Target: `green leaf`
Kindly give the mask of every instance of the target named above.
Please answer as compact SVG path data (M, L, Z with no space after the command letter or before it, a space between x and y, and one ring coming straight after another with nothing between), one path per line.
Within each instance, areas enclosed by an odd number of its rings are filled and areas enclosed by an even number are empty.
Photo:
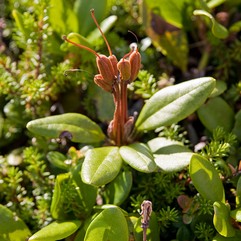
M89 143L93 143L102 141L105 137L102 131L98 125L87 117L83 115L74 113L66 113L68 114L57 115L38 119L31 121L27 124L27 127L32 133L51 138L58 138L62 136L64 137L66 136L70 138L72 142Z
M225 237L219 234L218 234L211 240L214 241L240 241L241 239L241 232L237 230L235 236L233 237Z
M210 98L212 98L220 95L227 90L227 85L225 81L220 81L220 80L216 82L216 85L210 96Z
M231 223L230 212L229 207L228 207L223 203L219 201L217 201L213 203L214 209L213 223L215 228L218 232L220 234L225 237L231 237L235 236L235 230L232 225Z
M82 179L85 183L93 185L100 186L104 185L112 181L118 174L122 165L122 161L121 157L119 153L119 148L117 147L100 147L102 148L97 148L89 150L86 154L83 164L81 172Z
M228 30L222 25L218 23L215 19L211 14L204 10L194 10L193 14L196 15L202 15L208 17L211 21L211 29L214 36L218 38L223 39L227 38L229 34Z
M96 26L92 18L91 17L90 10L93 9L95 10L95 16L98 22L99 22L103 19L107 9L107 0L100 0L102 1L96 0L87 0L89 1L83 0L76 0L74 4L74 11L76 15L78 18L79 25L79 29L78 31L81 35L86 36L94 29L96 28Z
M235 118L235 122L232 132L236 135L238 140L241 141L241 133L240 128L241 130L241 110L240 110L236 113Z
M232 109L227 103L227 102L220 97L216 97L208 100L204 105L199 108L197 112L199 118L202 123L208 130L212 132L213 130L219 126L224 128L227 132L231 131L232 128L234 123L234 114Z
M189 170L192 181L194 185L197 190L203 197L212 201L212 202L219 201L225 203L225 198L224 189L218 173L217 171L211 163L205 158L197 154L193 154L193 155L190 162Z
M111 240L125 241L129 240L129 236L128 227L125 217L121 210L117 207L112 206L106 209L105 209L92 221L87 230L86 233L84 241L90 241L99 240L106 241L108 240L113 241Z
M70 220L68 221L56 221L43 228L37 232L28 239L28 241L54 241L58 240L63 239L70 236L72 234L80 227L81 223L81 221L77 220Z
M28 239L28 238L31 234L28 228L24 222L18 217L14 214L7 208L4 206L0 204L0 224L1 222L0 229L0 240L3 241L24 241Z
M53 165L56 167L57 167L64 170L68 170L69 168L69 166L65 163L66 159L66 156L61 153L57 151L50 151L52 152L48 152L47 157L48 161Z
M69 32L78 32L79 27L78 25L78 21L77 17L72 8L72 4L68 1L62 0L51 0L49 3L50 8L49 9L49 20L53 29L58 33L62 35L62 34L66 34Z
M156 169L157 168L150 150L147 145L146 145L142 143L134 143L128 146L124 146L120 147L120 154L124 161L128 164L133 168L141 172L150 173L155 171Z
M118 174L118 175L110 184L106 185L104 195L106 204L107 203L108 205L108 203L116 205L121 205L125 200L128 196L130 192L132 185L132 173L129 171L124 171Z
M146 103L140 113L135 125L138 131L152 130L157 128L161 126L170 125L179 121L185 118L199 108L205 101L213 90L215 86L215 80L210 77L205 77L203 78L195 79L188 81L172 86L167 87L159 91L152 96Z
M153 154L154 152L154 159L158 167L167 172L172 172L181 170L190 164L190 160L193 154L190 149L186 147L180 142L160 137L158 137L153 139L148 142L148 144Z

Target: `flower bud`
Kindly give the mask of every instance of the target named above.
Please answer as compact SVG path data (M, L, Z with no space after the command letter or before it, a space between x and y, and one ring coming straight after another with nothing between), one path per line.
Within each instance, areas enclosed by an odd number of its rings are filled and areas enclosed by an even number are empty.
M131 53L129 60L131 67L131 71L130 82L133 82L136 78L139 72L141 65L141 56L137 49Z
M98 55L96 59L96 63L99 71L104 80L111 83L112 84L115 78L114 69L111 62L109 58L104 55Z
M120 73L121 80L125 81L129 81L131 74L131 65L129 61L130 60L122 59L118 62L117 67Z
M98 74L94 76L94 81L97 85L103 89L108 92L112 92L112 83L107 81L103 78L101 74Z
M108 57L112 64L112 68L113 66L115 76L116 76L118 75L118 71L117 67L118 61L115 55L111 54L113 55L111 55Z

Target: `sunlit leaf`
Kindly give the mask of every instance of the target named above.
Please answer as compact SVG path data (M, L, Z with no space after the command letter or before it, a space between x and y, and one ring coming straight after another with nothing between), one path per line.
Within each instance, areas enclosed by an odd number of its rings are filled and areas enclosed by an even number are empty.
M219 201L225 203L225 198L224 189L218 173L217 171L211 163L205 158L197 154L193 154L190 164L189 169L190 175L193 183L198 192L205 198L211 200L212 202Z
M82 168L81 173L82 179L85 183L98 186L104 185L112 181L118 174L120 170L122 164L122 160L120 155L119 152L119 148L117 147L100 147L102 148L97 148L89 150L86 154Z
M225 237L231 237L235 236L235 230L231 223L230 212L229 207L228 207L223 203L219 201L217 201L213 203L214 208L214 212L213 221L215 229L219 232L218 233Z
M149 148L144 144L142 143L134 143L128 146L124 146L120 147L120 154L124 161L128 164L133 168L141 172L145 172L148 173L152 172L156 170L156 163L155 165L154 159Z
M54 241L63 239L69 236L75 232L80 226L81 225L81 221L77 220L71 220L67 221L56 221L43 228L37 232L28 239L30 241Z
M205 101L213 90L215 86L215 80L210 77L205 77L203 78L195 79L191 80L172 86L167 87L159 91L152 96L146 103L142 109L138 118L135 125L138 131L151 130L155 129L162 126L170 125L179 121L185 118L192 113L198 109Z
M28 239L28 238L31 234L28 228L24 222L7 208L5 206L1 205L0 206L0 240L3 241L24 241Z
M91 223L88 228L85 236L84 241L103 240L110 240L127 241L129 236L128 227L127 222L124 215L121 210L117 207L112 206L103 210Z
M56 115L38 119L31 121L27 124L27 127L32 133L51 138L57 138L66 137L74 142L87 143L93 143L102 141L105 137L102 131L98 125L87 117L81 114L73 113L66 113L68 114Z

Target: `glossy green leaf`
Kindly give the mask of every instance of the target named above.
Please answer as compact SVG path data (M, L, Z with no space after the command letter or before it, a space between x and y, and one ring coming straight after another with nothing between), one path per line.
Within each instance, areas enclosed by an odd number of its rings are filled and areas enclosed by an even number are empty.
M237 183L236 192L236 207L240 207L241 205L241 178L240 176Z
M55 151L52 151L47 154L47 158L50 163L56 167L57 167L64 170L68 170L69 168L69 166L65 163L66 159L66 156L59 152Z
M197 113L200 120L205 127L211 132L216 128L219 126L223 128L228 132L232 129L234 122L234 114L232 109L227 103L227 102L220 97L216 97L210 99L202 106L198 109Z
M152 212L151 215L149 223L149 226L146 231L147 236L147 240L154 241L159 241L160 239L159 229L158 224L157 218L155 212ZM134 232L135 240L138 241L142 241L143 239L143 229L141 227L141 221L142 217L139 217L136 223L134 229L135 227L135 234Z
M87 117L81 114L73 113L66 113L68 114L57 115L38 119L28 122L27 127L30 131L36 134L47 137L52 138L68 137L71 141L75 142L86 143L93 143L102 141L105 137L102 131L98 125Z
M50 6L49 11L49 20L53 29L58 33L61 35L66 34L73 31L74 32L78 32L79 27L78 24L78 20L73 10L72 5L69 1L61 0L50 0L49 5Z
M150 173L155 171L157 167L154 161L154 159L150 150L147 145L146 145L142 143L134 143L128 146L124 146L120 147L120 154L124 161L128 164L133 168L141 172Z
M170 172L182 170L184 168L189 165L190 161L191 158L193 154L190 149L186 147L180 142L160 137L158 137L149 141L148 144L151 150L154 155L154 159L158 167L162 169L164 171Z
M132 173L129 171L124 171L120 173L119 173L117 177L110 183L107 185L106 185L104 194L105 200L105 201L108 205L108 203L116 205L119 205L123 203L128 196L130 192L132 185Z
M227 38L229 34L227 29L222 25L218 23L212 15L206 11L202 10L194 10L193 14L196 15L202 15L208 17L211 21L211 29L214 36L218 38L223 39Z
M225 203L225 198L224 189L218 173L217 171L211 163L205 158L197 154L193 154L193 155L190 162L189 170L192 181L194 185L197 190L203 197L212 201L212 202L219 201Z
M93 240L106 241L108 240L113 241L117 240L120 241L127 241L129 236L128 227L126 219L124 215L121 210L117 207L113 206L103 210L91 223L88 228L85 236L84 241L95 241Z
M215 228L218 232L220 234L225 237L231 237L235 236L235 230L232 225L231 223L230 212L229 207L228 207L223 203L219 201L217 201L213 203L214 209L213 223Z
M222 4L228 0L211 0L207 2L208 7L211 9L216 7Z
M97 148L89 150L86 154L83 164L81 172L82 179L85 183L98 186L104 185L112 181L118 174L122 165L122 161L121 157L119 153L119 148L117 147L104 147L100 148Z
M28 241L54 241L66 238L67 237L74 233L80 227L81 223L81 221L77 220L71 220L67 221L57 221L53 222L47 226L46 226L37 232L28 239Z
M152 96L146 103L140 113L135 125L138 131L151 130L155 129L161 126L170 125L179 121L185 118L199 108L205 101L211 93L215 86L215 80L210 77L205 77L203 78L195 79L188 81L172 86L167 87L159 91Z
M3 241L24 241L28 239L31 235L31 234L28 228L24 222L7 208L5 206L1 205L0 206L0 240Z
M93 9L95 10L95 16L98 22L99 22L103 19L107 9L107 0L100 0L102 1L96 0L87 0L89 1L83 0L76 0L74 4L74 11L78 19L79 26L79 30L78 31L81 35L86 36L94 29L96 28L96 26L92 18L91 17L90 10Z
M234 126L232 132L236 135L238 140L241 141L241 130L240 132L241 128L241 110L240 110L236 113L235 117L235 121Z

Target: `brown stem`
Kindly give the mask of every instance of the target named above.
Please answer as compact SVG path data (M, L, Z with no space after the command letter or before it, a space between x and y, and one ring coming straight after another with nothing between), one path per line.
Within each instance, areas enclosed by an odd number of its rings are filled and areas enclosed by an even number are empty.
M124 134L124 126L127 120L128 120L127 105L127 85L125 81L121 81L121 115L120 113L121 123L122 141L123 145L125 142L125 138L123 134Z

